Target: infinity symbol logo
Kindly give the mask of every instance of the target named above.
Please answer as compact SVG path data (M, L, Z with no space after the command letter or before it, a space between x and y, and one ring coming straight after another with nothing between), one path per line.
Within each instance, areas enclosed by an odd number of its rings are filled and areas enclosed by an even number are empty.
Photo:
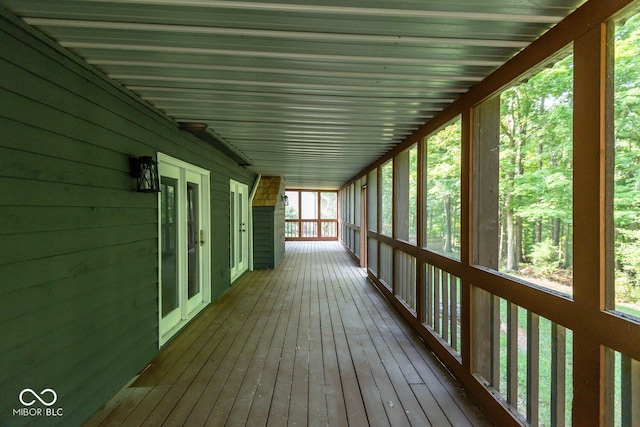
M52 406L57 400L57 395L55 391L49 388L45 389L39 395L33 390L29 388L22 390L19 396L19 399L22 404L26 406L32 406L37 400L41 403L46 406ZM29 393L35 398L30 401L24 401L24 394ZM49 402L45 401L41 396L43 396L48 393L52 395L52 400Z

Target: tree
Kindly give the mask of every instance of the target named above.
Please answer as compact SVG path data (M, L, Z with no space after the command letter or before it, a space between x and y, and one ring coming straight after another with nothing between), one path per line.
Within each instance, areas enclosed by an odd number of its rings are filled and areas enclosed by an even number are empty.
M555 268L570 268L570 257L572 210L572 55L568 55L532 77L526 82L508 89L501 94L500 188L501 243L501 264L506 271L519 272L522 263L529 263L544 241L549 240L554 248L554 259L547 262L556 262ZM541 270L549 271L548 265L536 265ZM539 261L541 256L534 256Z
M615 132L614 211L616 270L616 296L619 302L639 303L640 299L640 218L640 90L637 85L640 80L640 65L638 59L640 55L640 15L636 15L617 27L615 50L615 100L614 104Z
M460 202L461 158L461 125L459 119L428 138L426 147L427 155L427 240L440 242L433 247L445 253L455 255L459 253Z

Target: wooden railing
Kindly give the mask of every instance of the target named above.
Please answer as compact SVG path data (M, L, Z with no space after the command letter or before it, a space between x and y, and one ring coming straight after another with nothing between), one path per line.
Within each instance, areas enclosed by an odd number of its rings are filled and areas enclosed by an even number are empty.
M288 219L285 222L285 238L288 240L338 240L338 220L336 219L329 220L325 219L320 220Z

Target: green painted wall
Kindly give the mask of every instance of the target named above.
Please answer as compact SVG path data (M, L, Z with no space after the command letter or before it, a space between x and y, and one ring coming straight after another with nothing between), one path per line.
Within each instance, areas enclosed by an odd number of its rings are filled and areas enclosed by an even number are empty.
M274 261L274 207L270 206L253 206L253 230L254 234L253 241L254 269L273 269L276 265Z
M280 203L276 206L253 206L253 222L254 242L253 246L254 262L254 269L273 269L280 263L285 251L285 228L284 205Z
M105 76L53 43L0 8L0 425L80 425L156 355L158 343L157 271L158 267L157 196L134 192L135 181L129 177L129 156L152 155L159 151L211 171L212 243L212 295L214 300L230 286L229 257L229 178L251 185L256 177L207 145L179 129L176 124L109 81ZM13 410L23 407L17 396L27 387L39 392L49 387L59 396L54 408L61 408L64 416L31 418L13 415Z

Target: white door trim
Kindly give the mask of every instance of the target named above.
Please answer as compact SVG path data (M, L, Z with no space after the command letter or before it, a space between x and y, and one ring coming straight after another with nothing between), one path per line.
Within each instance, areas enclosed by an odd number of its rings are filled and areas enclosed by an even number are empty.
M249 213L251 209L249 205L248 185L234 180L230 180L230 187L229 194L234 196L230 201L230 269L231 281L232 283L246 271L249 269L249 259L252 252L248 242L252 241L249 237L252 232L249 219ZM242 219L239 219L238 212L239 205L241 205L241 211Z
M211 220L210 193L210 171L171 157L162 153L157 153L159 175L177 179L178 190L176 208L177 235L178 276L179 286L179 309L174 316L162 318L162 201L161 194L158 194L158 264L159 268L158 281L159 310L158 314L159 328L159 346L163 345L183 327L211 301L211 259L210 238L211 234L210 225ZM199 270L198 275L200 287L200 292L189 301L188 294L188 252L187 229L187 182L197 183L198 187L198 207L199 227L202 231L203 245L199 247Z

